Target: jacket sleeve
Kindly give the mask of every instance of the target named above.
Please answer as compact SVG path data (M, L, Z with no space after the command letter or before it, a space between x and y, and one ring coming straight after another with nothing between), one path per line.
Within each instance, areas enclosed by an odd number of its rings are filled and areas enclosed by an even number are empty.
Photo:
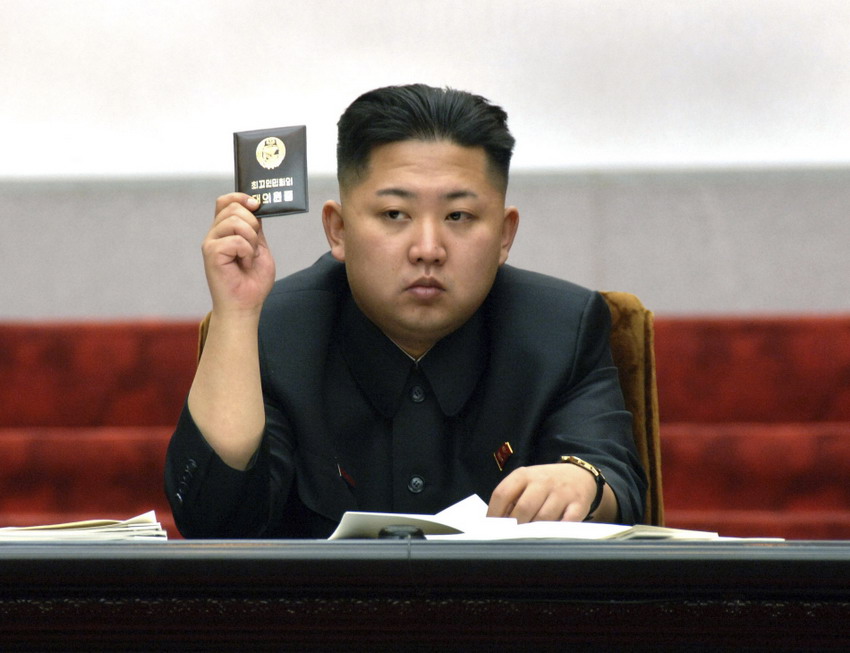
M183 536L189 538L257 538L267 536L270 511L270 484L269 423L273 422L279 431L285 432L285 422L275 410L266 405L267 427L260 446L249 469L244 471L237 470L225 464L206 441L195 423L187 406L183 410L167 450L165 470L165 490L178 528ZM292 469L292 463L286 446L275 447L281 470ZM291 474L279 473L277 477L285 477L291 481ZM276 442L284 442L286 438L276 437Z
M561 455L576 455L599 467L617 497L619 508L619 522L634 523L642 520L647 482L634 445L631 413L626 410L617 369L613 362L610 347L611 318L607 304L600 293L590 293L582 312L570 365L555 388L542 421L535 458L537 463L550 463L559 460Z

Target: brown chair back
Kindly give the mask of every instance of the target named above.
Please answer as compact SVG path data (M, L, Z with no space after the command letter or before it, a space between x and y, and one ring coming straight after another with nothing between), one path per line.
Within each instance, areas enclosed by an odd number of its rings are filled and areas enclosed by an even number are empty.
M208 312L199 325L197 355L198 362L200 360L209 328L209 325L211 317L211 312Z
M601 293L608 303L612 318L611 346L613 358L618 369L627 409L632 413L635 444L648 478L644 524L663 525L664 517L661 470L660 430L654 347L653 313L644 307L636 296L622 292L605 291Z

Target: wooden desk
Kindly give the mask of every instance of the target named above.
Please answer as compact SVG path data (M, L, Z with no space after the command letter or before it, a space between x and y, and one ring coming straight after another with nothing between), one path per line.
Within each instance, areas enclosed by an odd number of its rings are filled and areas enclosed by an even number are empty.
M315 541L176 541L146 544L0 544L0 622L3 648L120 649L354 650L502 650L517 647L534 650L593 644L594 650L678 648L687 644L705 648L840 649L850 646L850 542L745 543L535 542Z

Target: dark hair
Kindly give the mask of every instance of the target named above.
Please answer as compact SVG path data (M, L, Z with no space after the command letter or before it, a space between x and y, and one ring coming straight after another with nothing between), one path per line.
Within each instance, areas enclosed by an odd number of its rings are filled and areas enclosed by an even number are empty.
M342 115L338 123L337 176L341 186L355 182L368 166L371 150L379 145L408 140L422 140L429 141L446 140L461 146L483 148L493 171L505 189L507 185L510 161L515 140L508 130L506 111L479 95L448 88L442 89L419 84L379 88L365 93L356 99Z

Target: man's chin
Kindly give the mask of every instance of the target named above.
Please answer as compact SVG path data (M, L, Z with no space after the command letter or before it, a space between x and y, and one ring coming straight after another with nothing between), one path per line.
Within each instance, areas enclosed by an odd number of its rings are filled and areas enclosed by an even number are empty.
M466 321L446 320L420 320L418 321L409 322L404 325L405 339L410 342L415 342L425 345L429 348L435 344L440 340L458 329Z

